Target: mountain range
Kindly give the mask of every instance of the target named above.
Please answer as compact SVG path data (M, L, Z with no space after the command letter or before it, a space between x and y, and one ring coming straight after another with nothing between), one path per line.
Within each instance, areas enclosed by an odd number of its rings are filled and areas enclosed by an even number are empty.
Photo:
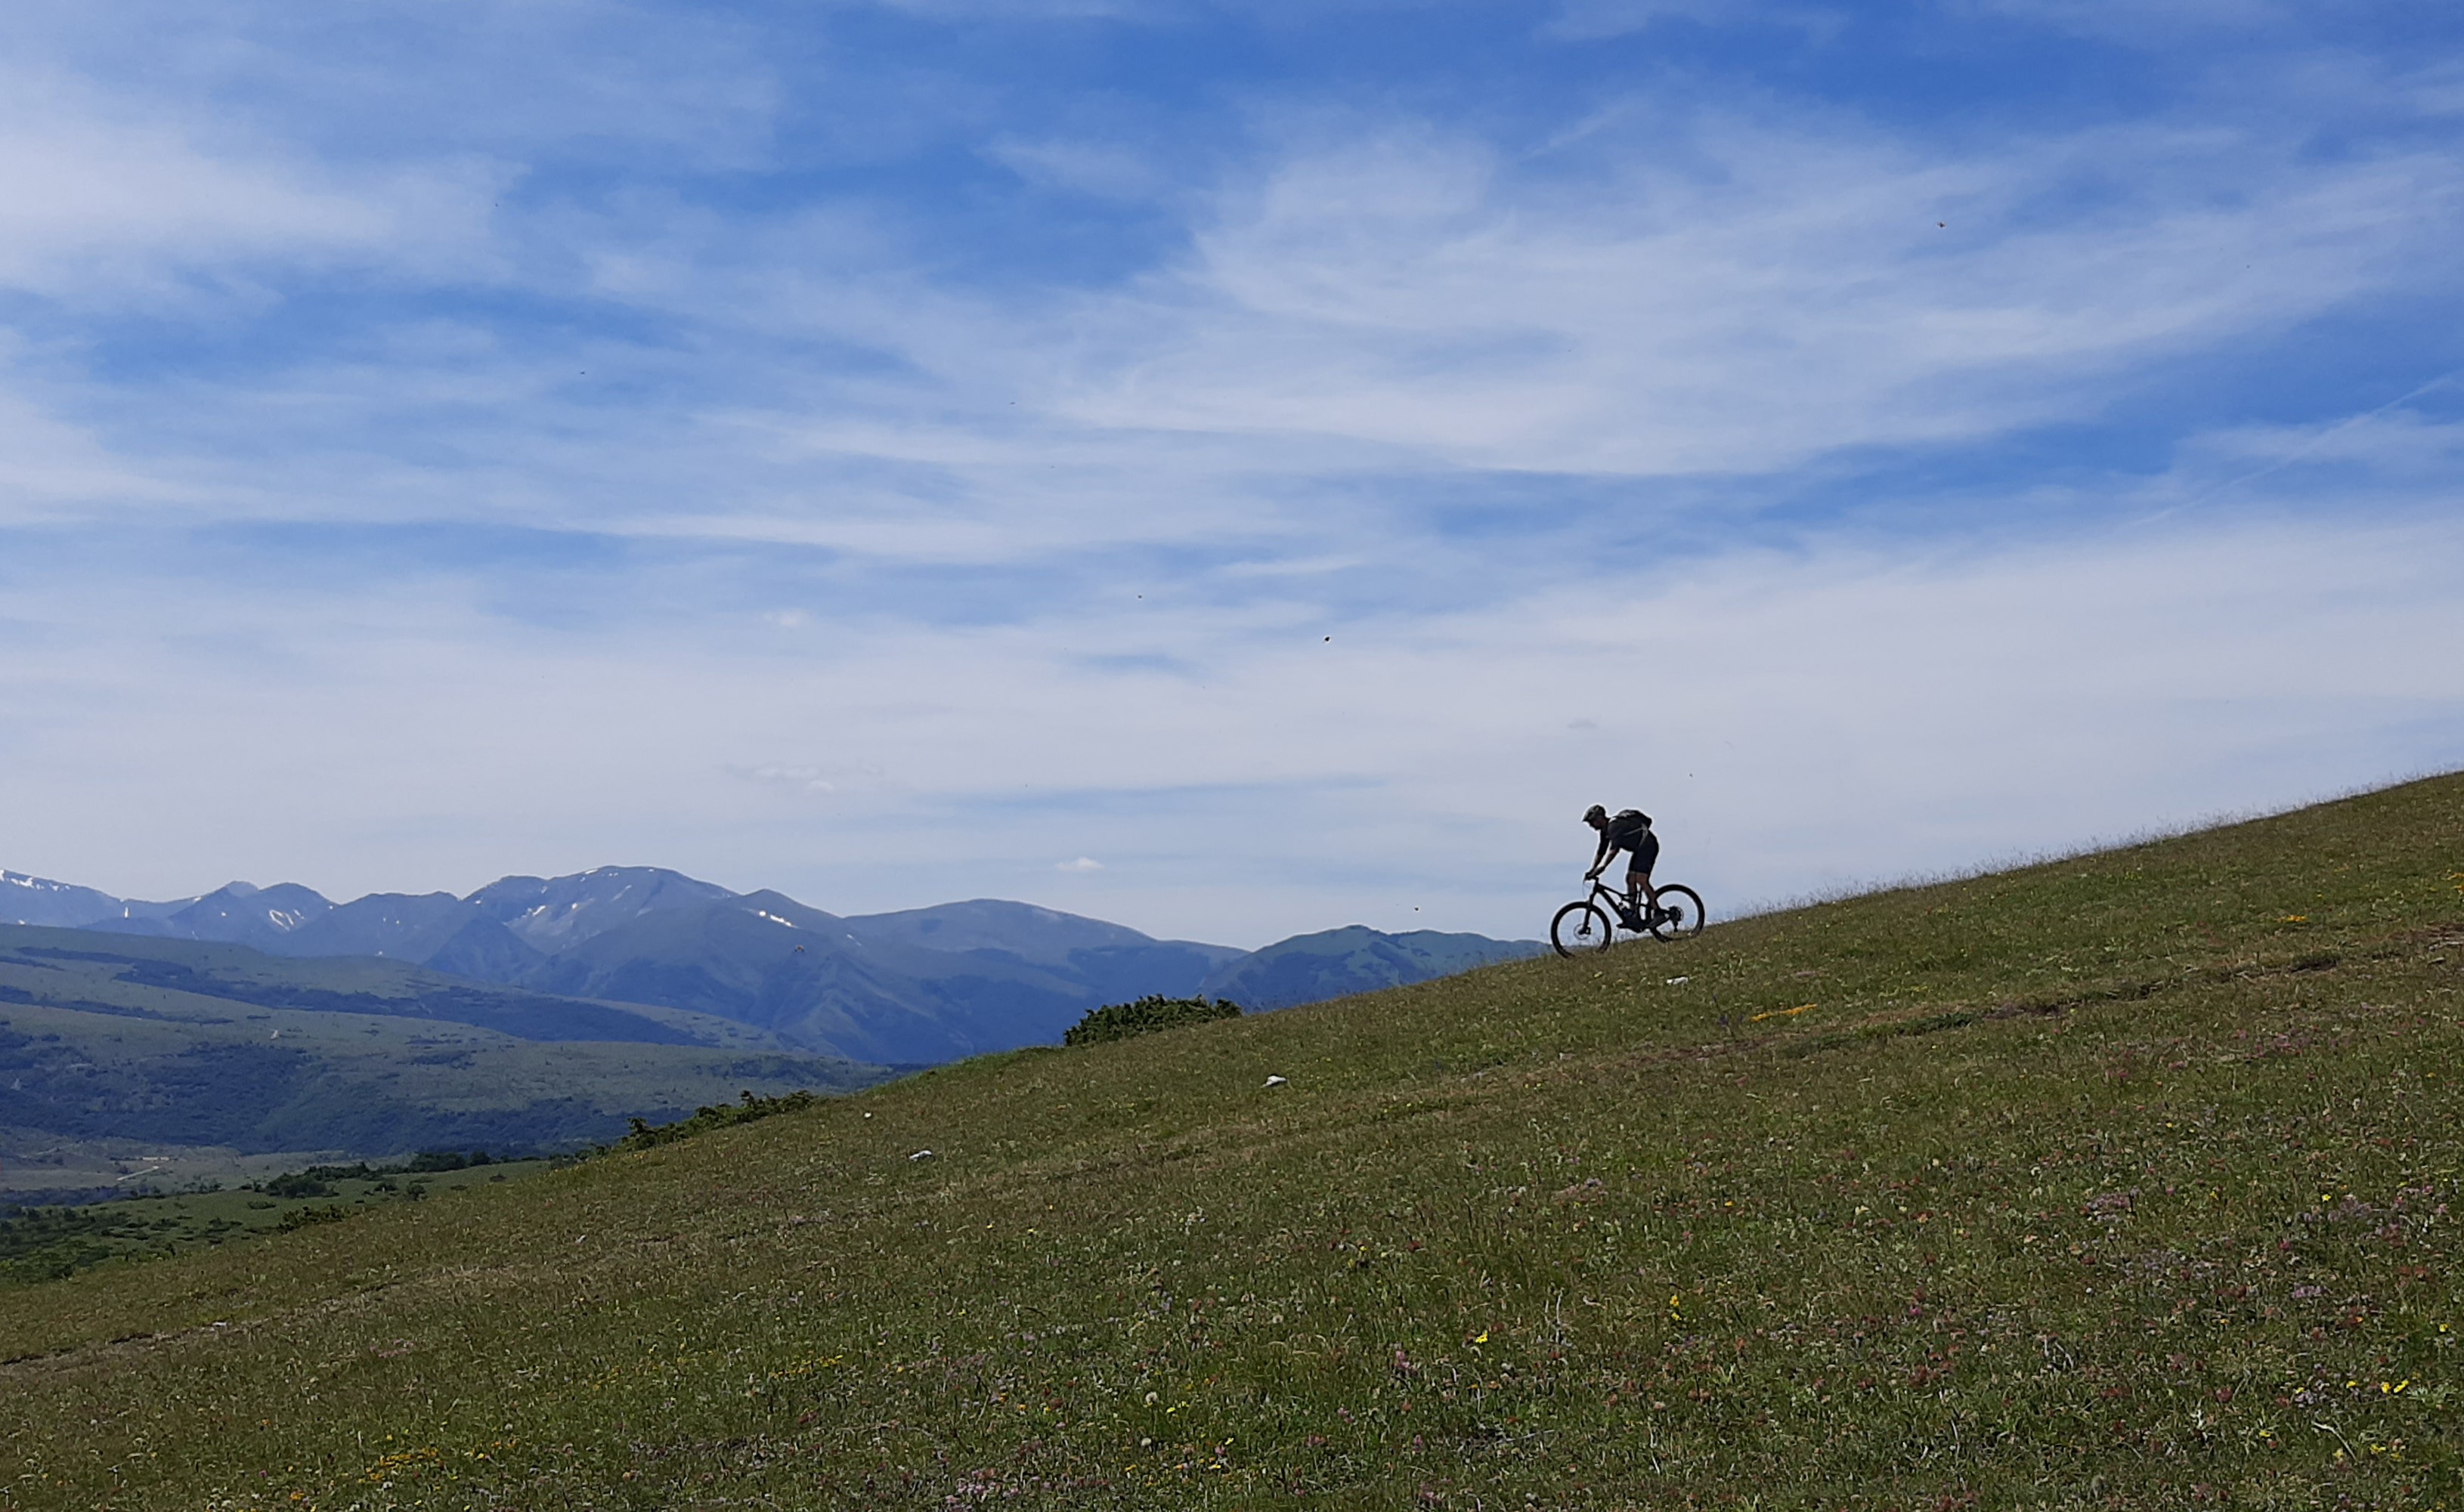
M752 1028L781 1046L876 1064L932 1064L989 1051L1051 1042L1089 1008L1149 995L1222 997L1251 1008L1276 1008L1423 979L1537 952L1541 945L1432 931L1388 934L1357 926L1293 937L1257 951L1152 937L1122 926L1015 902L977 900L876 915L834 916L774 891L740 893L661 867L610 866L561 877L508 876L467 895L380 893L339 904L297 883L260 887L238 882L195 898L152 903L13 872L0 872L0 923L233 945L288 957L380 957L455 978L572 999L683 1010Z

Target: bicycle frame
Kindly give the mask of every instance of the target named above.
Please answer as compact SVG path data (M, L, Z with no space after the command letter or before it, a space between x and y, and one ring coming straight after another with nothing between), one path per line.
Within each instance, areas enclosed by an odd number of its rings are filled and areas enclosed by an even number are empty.
M1647 930L1652 913L1657 908L1657 889L1646 884L1643 899L1639 907L1630 907L1626 894L1595 877L1589 901L1600 903L1625 927L1638 932Z

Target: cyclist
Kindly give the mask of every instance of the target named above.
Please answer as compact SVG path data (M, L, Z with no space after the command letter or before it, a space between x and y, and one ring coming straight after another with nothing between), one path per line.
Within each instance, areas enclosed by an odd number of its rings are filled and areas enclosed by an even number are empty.
M1622 810L1612 818L1602 805L1593 804L1584 815L1584 822L1599 833L1598 851L1584 880L1595 882L1618 850L1630 852L1626 882L1628 928L1639 929L1646 927L1639 922L1645 899L1653 896L1649 878L1661 847L1649 816L1634 809Z

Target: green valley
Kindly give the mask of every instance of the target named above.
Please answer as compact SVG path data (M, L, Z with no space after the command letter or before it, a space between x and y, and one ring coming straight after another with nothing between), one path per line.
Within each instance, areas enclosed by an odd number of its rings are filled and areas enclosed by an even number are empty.
M325 1158L384 1156L439 1148L561 1149L617 1137L631 1116L670 1118L742 1091L841 1090L878 1083L889 1071L790 1047L764 1032L725 1019L663 1007L599 1002L460 980L380 958L284 959L237 946L0 925L0 1195L29 1203L112 1189L248 1179Z
M312 1167L235 1189L181 1193L79 1206L34 1209L0 1221L0 1280L51 1281L113 1260L149 1260L342 1219L382 1202L423 1200L433 1193L479 1183L499 1183L550 1169L551 1162L542 1159L492 1161L480 1150L475 1164L460 1152L442 1157L430 1155L390 1166Z
M163 1260L0 1288L0 1508L77 1508L1364 1507L2426 1507L2464 1503L2457 1203L2464 1187L2464 777L2446 777L2189 836L1717 925L1697 941L1509 962L1419 985L1087 1045L993 1054L734 1127Z

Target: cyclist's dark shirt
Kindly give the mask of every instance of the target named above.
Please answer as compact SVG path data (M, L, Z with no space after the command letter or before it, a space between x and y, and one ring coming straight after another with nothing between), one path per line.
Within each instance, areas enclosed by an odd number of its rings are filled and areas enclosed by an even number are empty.
M1619 850L1639 853L1651 836L1651 822L1648 816L1634 810L1626 810L1614 817L1601 831L1599 848L1595 857L1595 866Z

